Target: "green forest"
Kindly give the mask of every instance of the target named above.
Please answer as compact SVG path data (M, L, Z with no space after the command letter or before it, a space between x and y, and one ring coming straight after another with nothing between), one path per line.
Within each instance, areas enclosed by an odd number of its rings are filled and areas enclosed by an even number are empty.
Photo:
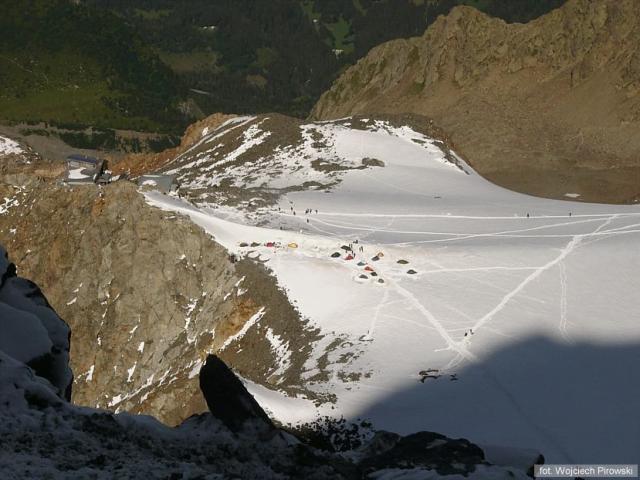
M457 5L467 4L510 22L525 22L561 5L563 0L163 0L21 0L0 0L0 114L0 122L45 122L57 124L178 133L195 118L218 111L244 113L273 111L305 118L315 102L341 72L376 45L391 39L421 35L431 22Z

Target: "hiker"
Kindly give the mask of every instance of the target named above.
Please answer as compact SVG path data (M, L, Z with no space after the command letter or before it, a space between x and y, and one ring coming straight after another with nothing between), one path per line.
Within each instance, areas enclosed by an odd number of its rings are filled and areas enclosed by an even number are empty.
M569 217L573 216L572 215L572 212L569 212Z
M309 223L309 219L307 217L306 222L307 223Z
M318 214L318 210L316 208L315 213Z
M528 212L526 215L527 218L530 218L530 216Z

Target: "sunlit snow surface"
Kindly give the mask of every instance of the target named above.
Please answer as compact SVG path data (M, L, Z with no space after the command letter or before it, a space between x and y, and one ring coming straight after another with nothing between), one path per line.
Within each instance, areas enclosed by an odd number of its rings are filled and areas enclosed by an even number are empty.
M543 452L548 462L636 462L640 460L640 289L640 206L601 205L541 199L511 192L491 184L463 164L462 169L448 162L433 142L415 142L418 135L408 129L351 130L332 124L335 151L344 160L383 159L385 167L348 171L332 192L312 191L290 193L282 198L278 207L263 211L262 219L270 228L249 227L241 210L196 208L178 199L147 192L150 204L187 214L233 252L261 256L303 316L321 328L326 337L317 343L304 378L313 377L318 359L336 337L342 340L329 354L330 380L310 386L319 391L336 393L338 403L317 408L296 398L295 408L262 387L251 389L282 422L308 421L319 413L372 420L376 427L406 433L425 429L456 437L466 437L479 444L534 448ZM365 250L350 261L329 256L357 238ZM282 242L284 248L241 248L240 242ZM421 381L418 372L436 368L435 377ZM356 264L361 261L374 268L377 278ZM385 255L377 262L370 259L380 251ZM299 248L285 248L295 241Z
M0 155L7 155L14 154L18 155L24 153L24 151L17 142L5 137L0 136Z

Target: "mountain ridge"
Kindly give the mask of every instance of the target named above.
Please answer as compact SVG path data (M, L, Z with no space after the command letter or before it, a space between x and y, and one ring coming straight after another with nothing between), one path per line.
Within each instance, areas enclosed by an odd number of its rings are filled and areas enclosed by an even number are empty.
M442 16L427 29L422 37L392 41L377 47L342 75L314 107L310 118L325 120L355 114L398 113L411 112L429 116L450 135L457 149L479 172L500 185L535 195L560 198L569 193L577 193L586 201L625 203L637 201L640 191L636 185L640 175L637 152L640 148L640 103L639 88L640 56L636 47L640 33L639 14L640 4L633 2L571 0L562 7L526 24L508 24L468 7L457 7L447 16Z

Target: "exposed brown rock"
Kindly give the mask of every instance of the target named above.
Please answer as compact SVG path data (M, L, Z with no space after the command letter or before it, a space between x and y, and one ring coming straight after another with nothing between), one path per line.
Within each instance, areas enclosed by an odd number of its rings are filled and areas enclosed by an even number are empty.
M116 174L128 173L132 176L138 176L142 174L156 171L166 164L166 163L185 151L200 138L205 128L212 130L216 128L226 121L236 116L219 113L216 113L189 126L182 137L180 145L174 148L158 153L151 154L147 153L133 154L128 155L112 165L112 171Z
M479 172L498 184L532 194L561 198L566 193L580 193L583 200L610 202L630 202L640 198L640 37L640 2L633 0L570 0L563 7L527 24L511 24L489 17L470 7L458 7L432 24L422 37L392 41L379 46L343 74L315 106L311 117L318 119L337 118L353 114L402 113L411 112L429 116L448 133L454 146Z
M232 263L225 249L189 220L148 206L134 184L123 180L106 186L83 185L72 188L26 175L4 177L0 185L0 195L11 200L4 215L0 215L0 242L7 246L22 272L41 285L52 305L69 324L72 330L71 365L76 375L72 399L78 404L150 414L169 424L176 424L192 414L207 411L198 384L198 372L207 354L215 352L247 378L260 383L300 391L301 370L316 334L308 329L267 272L248 261ZM279 364L265 335L266 327L281 336L290 335L290 347L293 352L292 368L274 377ZM264 311L263 318L240 338L228 342L261 307Z

